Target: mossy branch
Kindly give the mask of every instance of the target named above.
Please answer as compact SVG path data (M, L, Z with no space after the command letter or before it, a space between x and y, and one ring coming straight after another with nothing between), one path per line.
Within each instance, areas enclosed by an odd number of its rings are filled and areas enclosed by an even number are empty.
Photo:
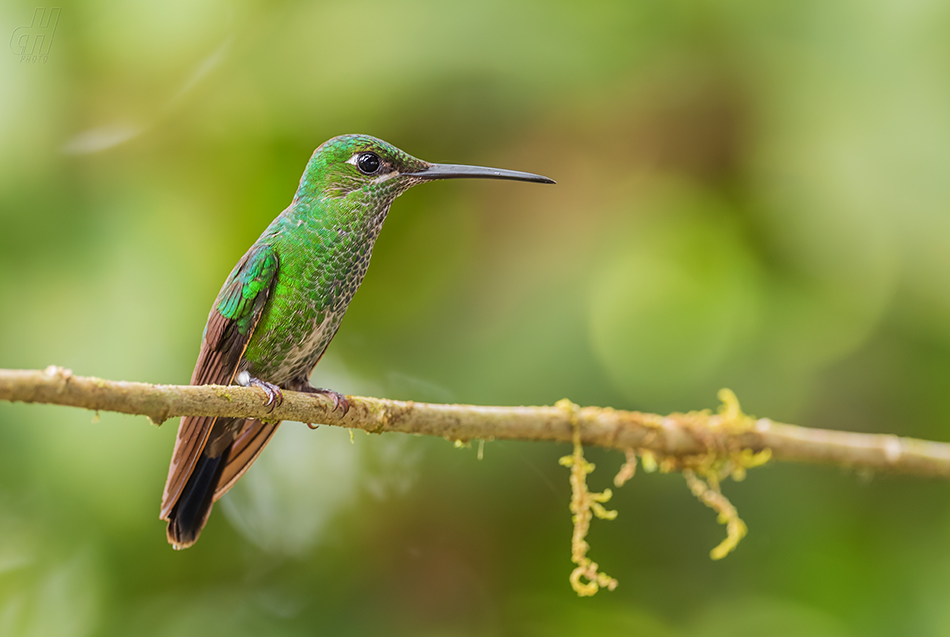
M465 447L470 440L511 440L571 442L573 453L560 459L571 471L573 530L571 585L580 596L590 596L602 588L615 589L617 581L599 570L598 564L589 558L586 538L592 518L613 519L618 513L603 506L611 497L610 488L598 493L588 490L587 477L596 468L583 457L583 446L597 446L622 450L627 456L613 482L619 488L635 474L638 454L644 471L681 471L692 494L718 513L719 522L727 526L727 537L710 552L713 559L720 559L734 550L748 529L719 487L723 479L743 480L747 470L771 459L831 464L864 470L897 472L927 477L950 478L950 444L901 437L805 428L746 416L733 392L723 389L719 395L722 404L716 414L708 410L660 415L595 407L578 407L565 398L552 407L490 407L420 403L349 396L350 410L344 415L333 410L329 401L308 394L286 391L283 403L270 412L259 389L230 386L186 386L154 385L76 376L69 370L50 365L46 370L0 370L0 400L54 404L147 416L155 425L177 416L223 416L324 423L373 433L396 432L440 436Z
M184 415L247 417L317 423L361 429L371 433L396 432L438 436L451 440L507 440L573 442L576 424L581 444L623 450L646 450L663 459L707 457L711 451L722 454L771 450L771 460L828 464L857 469L950 479L950 444L882 434L868 434L808 428L723 412L699 411L662 415L597 407L564 408L560 406L502 407L421 403L363 397L349 397L351 407L345 417L320 396L285 391L283 404L270 412L259 389L234 386L174 386L107 380L73 375L69 370L52 366L44 370L0 370L0 400L61 405L147 416L155 424Z

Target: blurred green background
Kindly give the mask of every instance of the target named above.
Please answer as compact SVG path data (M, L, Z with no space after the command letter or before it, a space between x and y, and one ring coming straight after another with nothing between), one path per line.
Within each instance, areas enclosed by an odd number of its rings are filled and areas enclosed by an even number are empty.
M232 265L291 198L310 152L331 135L372 133L430 161L482 164L546 173L558 186L456 181L417 187L395 202L367 278L313 381L341 391L415 400L488 404L549 404L566 396L579 403L664 412L712 407L719 387L732 387L749 413L812 426L950 439L950 4L934 0L537 2L167 2L64 2L47 63L25 63L8 48L0 64L0 367L70 366L77 374L166 383L188 382L209 306ZM564 445L487 442L483 458L440 439L356 433L287 423L250 472L216 508L199 544L179 554L168 547L158 509L177 422L155 429L144 419L55 407L0 404L0 635L490 635L829 636L950 635L950 494L944 482L849 473L830 467L770 465L725 488L751 531L732 556L715 563L707 555L725 532L676 475L639 475L613 497L618 519L592 524L590 556L621 583L616 591L578 600L571 588L569 489ZM0 37L30 23L35 4L10 0L0 3ZM593 490L608 486L622 454L591 450Z

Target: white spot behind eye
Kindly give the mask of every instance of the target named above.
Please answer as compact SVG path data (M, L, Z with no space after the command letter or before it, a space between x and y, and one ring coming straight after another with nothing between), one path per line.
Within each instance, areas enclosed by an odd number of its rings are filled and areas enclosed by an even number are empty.
M396 170L392 170L382 174L371 181L374 183L380 183L388 180L395 177L399 176L399 172Z

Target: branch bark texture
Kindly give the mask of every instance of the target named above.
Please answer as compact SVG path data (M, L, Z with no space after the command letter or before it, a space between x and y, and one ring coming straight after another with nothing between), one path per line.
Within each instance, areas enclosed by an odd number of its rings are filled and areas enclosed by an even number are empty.
M717 452L760 451L770 448L772 460L829 464L858 469L902 473L920 476L950 478L950 444L882 434L869 434L801 427L727 413L693 412L662 415L597 407L555 406L505 407L419 403L366 397L349 397L351 407L345 416L322 397L285 390L283 404L270 412L259 389L234 386L173 386L109 380L74 375L68 370L53 365L45 370L0 370L0 401L44 403L146 416L156 424L180 416L225 416L298 421L361 429L371 433L395 432L437 436L452 440L506 440L572 442L576 422L582 444L624 450L647 450L661 457L684 458Z

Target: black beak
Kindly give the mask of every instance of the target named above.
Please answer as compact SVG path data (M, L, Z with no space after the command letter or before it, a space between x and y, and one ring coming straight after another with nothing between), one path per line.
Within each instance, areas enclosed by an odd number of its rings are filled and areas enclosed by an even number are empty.
M540 183L555 184L555 180L539 175L525 172L485 167L450 164L431 164L424 170L403 175L423 180L431 180L461 178L476 178L513 180Z

